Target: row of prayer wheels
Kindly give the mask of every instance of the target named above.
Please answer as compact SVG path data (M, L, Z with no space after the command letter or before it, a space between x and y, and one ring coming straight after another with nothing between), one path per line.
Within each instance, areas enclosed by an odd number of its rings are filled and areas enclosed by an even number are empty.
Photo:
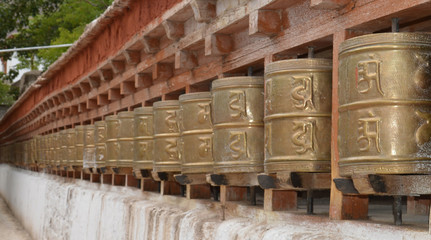
M143 107L127 112L122 112L91 125L79 126L17 144L2 147L2 157L9 158L11 154L3 154L15 147L16 159L56 166L113 167L133 167L138 177L141 170L151 170L155 172L205 173L284 172L330 172L331 160L331 118L339 117L338 140L340 174L347 177L356 174L431 174L431 34L421 33L382 33L362 36L345 41L340 47L338 96L339 100L339 116L332 115L332 61L325 59L297 59L278 61L265 65L265 77L236 77L219 79L212 82L211 92L192 93L181 95L179 99L156 102L152 107Z

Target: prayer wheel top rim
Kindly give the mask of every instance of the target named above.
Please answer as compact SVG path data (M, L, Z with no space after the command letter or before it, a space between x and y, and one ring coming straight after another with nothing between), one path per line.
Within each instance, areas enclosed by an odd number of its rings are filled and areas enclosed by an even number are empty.
M350 50L363 47L380 47L386 44L395 44L411 46L416 44L419 45L431 47L431 33L421 33L403 32L401 33L387 33L369 34L352 38L345 41L341 43L340 48L340 55Z
M95 125L93 124L89 124L91 125L85 125L85 129L90 129L88 130L95 129Z
M154 110L159 109L157 108L172 107L179 107L179 101L177 100L166 100L164 101L159 101L154 103L153 106Z
M98 127L105 126L106 122L102 120L103 121L97 121L94 123L95 127Z
M153 115L153 107L138 107L140 108L135 108L134 111L135 114L148 114Z
M212 84L212 89L214 90L218 88L234 86L241 85L239 86L259 85L264 85L264 78L260 76L248 76L246 77L233 77L218 79L213 81Z
M328 71L332 70L332 60L330 59L317 58L309 59L303 58L305 59L297 59L283 60L270 63L265 66L265 76L272 73L280 71L293 70L300 70L304 69L309 70L328 70Z
M210 100L211 98L211 92L194 92L196 93L191 93L183 94L179 96L179 102L181 103L190 100L203 99L207 100L206 99Z
M76 128L74 129L79 130L84 130L86 125L79 125L74 127Z
M117 115L112 115L105 117L105 121L107 122L110 121L117 121L118 119Z
M117 116L119 117L117 118L133 118L134 116L134 112L132 111L122 111L124 112L119 112Z
M71 134L75 133L75 130L79 128L77 128L78 126L74 128L66 129L65 133L68 134L73 133Z

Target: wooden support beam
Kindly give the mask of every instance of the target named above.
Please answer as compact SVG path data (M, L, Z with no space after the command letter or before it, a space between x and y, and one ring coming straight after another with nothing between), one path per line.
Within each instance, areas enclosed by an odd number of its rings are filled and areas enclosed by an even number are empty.
M123 95L129 95L134 93L135 91L134 82L126 81L125 81L120 84L120 94Z
M152 75L148 73L137 73L135 76L135 88L146 88L151 86L152 84Z
M63 113L62 115L65 117L70 115L70 108L64 108L62 109Z
M181 193L181 185L178 183L174 181L161 181L160 184L160 194L163 195L180 195Z
M60 104L60 100L59 102L58 96L55 96L52 98L55 106L61 105ZM31 113L34 114L34 111Z
M57 95L57 97L60 103L65 103L66 102L66 98L65 98L64 94L61 93Z
M172 77L173 75L173 71L172 64L168 63L157 63L153 65L153 67L152 76L153 80L159 80L163 81L168 79Z
M280 32L282 28L282 24L281 13L279 10L256 10L251 12L249 16L249 35L258 36L270 36L275 35Z
M82 95L81 93L81 89L78 87L73 87L75 88L71 88L72 93L74 98L78 98Z
M98 88L100 85L100 78L98 77L89 77L88 79L89 85L90 83L91 88Z
M222 185L220 187L220 202L224 205L225 205L227 201L246 201L247 199L247 187L239 187Z
M210 199L211 197L211 189L209 184L205 184L193 185L187 184L186 187L186 198L189 199Z
M113 79L113 75L114 75L112 70L110 69L100 69L98 70L100 77L101 81L109 81Z
M177 51L175 54L175 69L185 69L189 70L192 69L198 65L198 60L195 54L192 52L187 51L183 50L184 51Z
M150 54L154 54L158 52L160 50L159 45L159 39L155 38L151 38L151 37L144 36L142 40L143 46L144 44L144 49L145 53Z
M111 60L110 63L110 65L112 69L114 74L119 74L125 71L125 62L120 60Z
M121 99L120 89L114 88L113 89L109 89L108 92L108 100L111 101Z
M54 106L54 104L53 99L48 99L47 101L49 108L53 108Z
M162 22L162 24L165 30L167 38L175 41L182 37L184 34L184 23L175 21L167 20L166 20Z
M297 191L287 190L286 190L264 189L264 210L267 211L279 211L296 210L297 208Z
M78 105L73 105L71 106L70 107L70 112L69 110L70 114L71 115L76 115L78 112Z
M84 94L89 92L91 91L91 87L89 83L87 82L81 82L79 85L80 88L82 93Z
M211 34L213 35L206 36L205 39L205 55L208 56L212 55L214 56L225 55L229 53L233 50L234 46L234 44L233 40L231 36L226 34Z
M132 50L125 50L123 53L124 57L125 56L127 64L130 65L136 65L140 63L141 57L141 53L140 51Z
M100 106L104 106L108 104L109 104L110 101L108 99L108 94L101 94L97 95L97 105Z
M192 8L196 22L209 22L214 18L216 17L216 0L193 0L189 3Z
M81 113L85 112L87 109L87 103L85 102L81 103L79 103L78 106L78 112Z
M353 1L349 0L311 0L310 5L310 7L314 9L331 10L341 9L342 8L351 2Z
M72 101L73 99L73 95L71 91L69 90L64 91L63 93L65 97L66 101Z
M95 99L87 99L86 106L87 109L96 109L97 107L97 100Z

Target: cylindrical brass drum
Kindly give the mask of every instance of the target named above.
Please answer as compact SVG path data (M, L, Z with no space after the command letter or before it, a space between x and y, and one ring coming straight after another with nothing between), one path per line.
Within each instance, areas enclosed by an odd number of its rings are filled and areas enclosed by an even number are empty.
M332 61L325 59L293 59L270 63L265 68L265 172L272 173L285 171L298 172L330 172L331 144L331 119Z
M264 106L264 82L262 77L233 77L213 81L212 86L212 113L214 134L213 141L214 173L263 172L264 150L264 132L263 128Z
M431 174L431 129L431 73L430 69L431 59L431 33L383 33L363 36L347 40L340 45L339 64L339 121L338 138L340 175L345 176L350 176L354 174Z
M211 92L200 92L198 93L191 93L182 95L179 97L180 107L180 120L181 140L180 150L181 162L181 173L212 173L214 163L212 154L212 140L213 134L211 118L211 110L210 106L211 100Z
M84 145L85 131L86 125L80 125L75 127L75 156L74 160L71 165L74 166L82 167L83 165Z
M154 156L154 151L153 116L153 107L143 107L134 109L134 147L134 155L133 170L136 176L140 176L140 170L152 170L153 166Z
M96 167L95 163L96 161L96 157L95 136L95 125L85 125L84 134L84 142L83 163L83 168L87 169Z
M178 145L180 134L178 125L179 105L179 101L174 100L163 101L155 102L153 106L154 114L154 155L153 172L180 172L181 170L180 158L178 149Z
M62 166L72 167L74 165L76 158L76 128L66 129L67 139L67 161L65 162L63 162ZM80 126L75 126L78 127L82 127Z
M104 121L98 121L96 122L95 123L95 132L94 139L96 150L95 168L102 168L106 167L106 134L107 136L106 127L106 122Z
M42 146L42 136L38 135L37 134L34 138L35 144L35 159L38 165L42 165L43 163L43 159L41 158Z
M54 135L52 134L48 134L47 137L47 149L46 147L47 161L48 163L51 168L55 166L56 164L55 160L54 159L55 146L54 145Z
M53 139L52 137L53 144L55 148L53 152L54 165L58 168L62 165L67 162L67 154L68 150L67 141L67 130L62 130L59 132L57 132L53 134Z
M117 165L119 167L133 167L134 149L134 113L135 112L131 111L118 112L118 120L119 126L118 137L119 155Z
M118 118L115 114L110 116L106 117L106 127L107 131L106 146L107 151L106 162L106 166L109 167L117 167L117 162L119 158L119 146L118 142L119 124Z

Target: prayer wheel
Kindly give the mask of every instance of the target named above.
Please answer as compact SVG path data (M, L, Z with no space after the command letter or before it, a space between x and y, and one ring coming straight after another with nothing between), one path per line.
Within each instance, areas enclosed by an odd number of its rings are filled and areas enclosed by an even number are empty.
M76 129L78 127L83 127L81 126L77 126L74 128L68 129L66 130L67 140L67 144L66 142L67 148L67 152L66 157L67 155L67 161L62 163L62 166L72 167L74 164L76 160L76 142L77 138Z
M212 86L212 113L214 134L213 143L214 173L263 172L264 150L264 125L263 121L264 115L264 82L262 77L233 77L213 81Z
M107 136L106 127L106 122L104 121L98 121L94 123L95 127L95 132L94 139L96 150L95 168L101 168L106 166L106 134Z
M134 113L135 112L131 111L118 112L118 141L119 155L117 163L117 167L133 167L134 149Z
M331 119L332 61L325 59L293 59L275 62L268 64L265 69L265 173L273 173L285 171L294 172L330 172L331 146Z
M53 144L55 147L53 152L54 164L57 168L66 163L68 158L67 157L68 150L67 141L67 130L62 130L59 132L57 132L53 134L53 139L52 137Z
M75 156L74 160L71 165L74 166L78 166L82 167L83 165L84 146L84 142L86 125L80 125L75 127Z
M119 124L118 118L115 114L110 116L106 117L106 129L107 133L106 138L106 166L109 167L117 167L117 162L119 158L119 146L118 142Z
M47 146L46 150L47 157L47 161L51 168L55 166L54 154L55 148L53 140L53 134L48 134L47 137Z
M140 170L152 170L153 166L154 156L154 142L153 119L153 107L142 107L134 109L134 154L133 171L135 172L135 176L141 176Z
M182 95L179 97L180 107L180 120L181 140L180 150L181 162L181 173L212 173L213 167L212 138L213 132L212 128L210 103L211 103L211 92L200 92L198 93L191 93Z
M340 176L350 176L356 174L431 174L431 129L431 73L430 69L431 59L431 33L381 33L352 38L342 43L340 47L339 62L339 120L338 139Z
M96 156L95 135L95 125L85 125L84 134L84 141L83 162L83 168L92 168L97 166L95 164L96 160Z
M180 172L181 170L180 158L178 148L178 144L180 135L178 123L179 121L179 101L174 100L163 101L155 102L153 106L154 114L154 155L153 172Z
M41 135L37 135L34 137L35 141L35 155L36 161L38 165L44 164L43 159L41 155L43 146L42 145L42 137Z

